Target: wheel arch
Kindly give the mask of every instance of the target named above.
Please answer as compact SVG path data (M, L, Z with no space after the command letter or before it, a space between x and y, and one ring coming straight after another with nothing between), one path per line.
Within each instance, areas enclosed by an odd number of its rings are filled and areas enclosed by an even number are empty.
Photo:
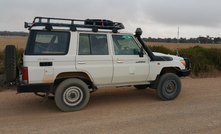
M86 79L90 81L93 81L91 77L85 72L65 72L58 74L56 78L55 77L55 81L56 79L67 78L78 77L84 79Z
M177 75L180 76L179 74L179 70L182 70L178 67L164 67L161 69L160 76L161 76L166 73L172 73Z
M63 81L67 79L73 78L77 78L81 80L87 84L89 88L90 90L90 88L95 89L97 88L94 84L92 79L87 73L83 72L65 72L58 74L54 81L53 86L51 92L51 93L55 93L55 91L58 85Z

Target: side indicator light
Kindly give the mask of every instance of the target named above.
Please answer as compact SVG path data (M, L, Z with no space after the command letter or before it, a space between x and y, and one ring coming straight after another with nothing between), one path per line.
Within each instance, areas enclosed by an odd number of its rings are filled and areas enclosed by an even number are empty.
M185 67L186 65L185 61L181 61L181 62Z

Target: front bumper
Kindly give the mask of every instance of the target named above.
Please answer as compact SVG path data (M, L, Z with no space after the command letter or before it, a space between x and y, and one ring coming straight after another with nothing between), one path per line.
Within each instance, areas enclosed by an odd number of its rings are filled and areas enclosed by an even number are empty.
M178 74L180 76L189 76L190 74L190 70L184 69L186 70L180 70Z
M184 59L186 63L186 68L184 70L180 70L178 75L181 76L189 76L190 75L190 71L191 65L190 60L188 58L184 58Z

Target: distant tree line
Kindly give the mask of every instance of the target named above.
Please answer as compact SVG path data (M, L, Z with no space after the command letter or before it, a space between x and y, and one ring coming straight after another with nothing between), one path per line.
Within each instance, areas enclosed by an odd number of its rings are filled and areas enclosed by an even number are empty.
M0 31L0 36L28 36L28 33L26 32L20 32L12 31L14 32L8 31Z
M210 37L208 34L206 37L200 36L196 38L188 38L190 39L184 38L179 38L179 43L204 43L202 44L208 43L221 44L221 38L219 37ZM177 43L177 38L153 38L150 37L146 38L141 38L146 42L158 42L173 43ZM28 36L29 33L25 32L7 31L0 31L0 36Z
M179 38L179 43L204 43L202 44L208 43L221 44L221 38L219 37L211 37L207 35L206 37L200 36L196 38L188 38L190 39L184 38ZM177 43L177 38L153 38L149 37L147 38L143 38L143 41L148 42L158 42L173 43Z

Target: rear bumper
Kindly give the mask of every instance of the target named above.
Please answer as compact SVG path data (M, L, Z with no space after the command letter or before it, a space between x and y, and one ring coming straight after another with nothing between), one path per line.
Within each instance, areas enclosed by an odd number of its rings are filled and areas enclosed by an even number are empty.
M49 92L53 84L51 83L46 83L42 84L35 84L21 85L17 85L17 91L18 93L31 92L40 92L45 93Z

